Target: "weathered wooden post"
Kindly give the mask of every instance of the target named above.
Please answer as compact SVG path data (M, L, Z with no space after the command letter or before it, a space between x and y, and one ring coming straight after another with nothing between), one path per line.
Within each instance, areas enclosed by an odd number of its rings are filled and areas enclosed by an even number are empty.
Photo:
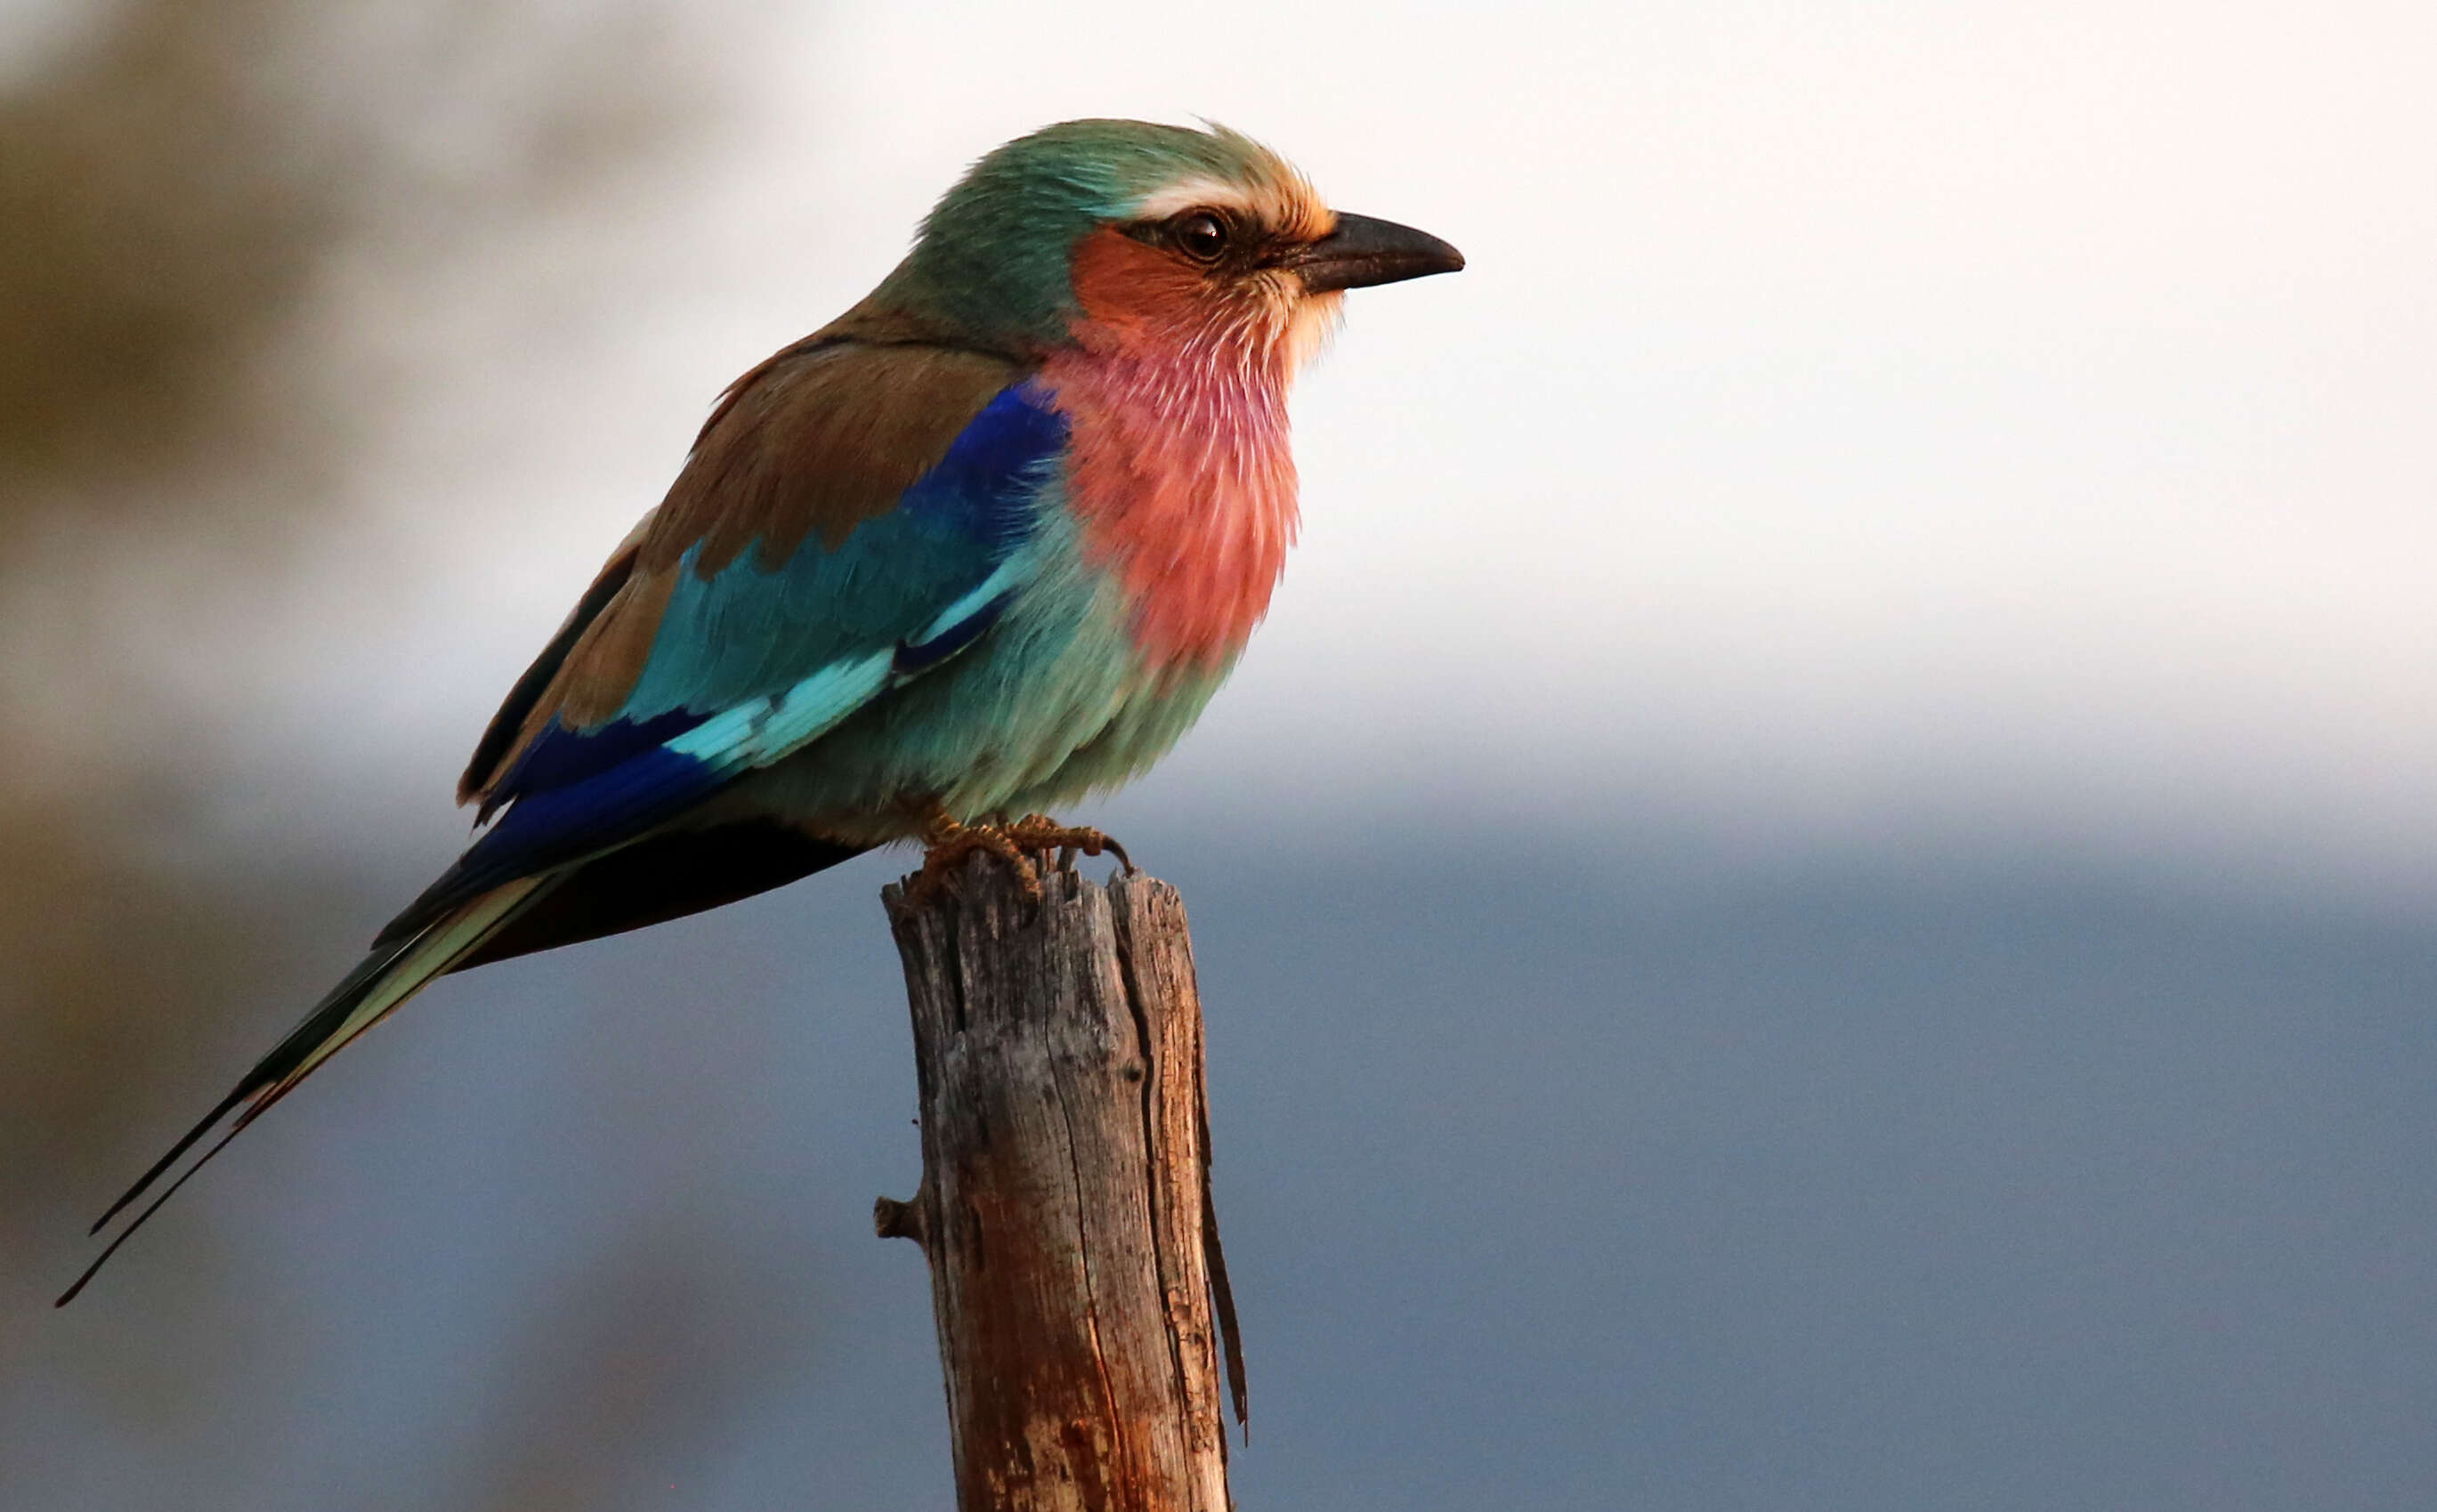
M1136 872L1099 886L1070 871L1045 870L1037 902L1009 865L977 854L947 888L911 903L902 883L883 892L905 970L917 1055L923 1174L914 1200L876 1204L877 1232L918 1240L929 1257L960 1512L1228 1512L1218 1352L1223 1337L1237 1418L1244 1416L1241 1363L1210 1201L1201 1022L1184 909L1175 888Z

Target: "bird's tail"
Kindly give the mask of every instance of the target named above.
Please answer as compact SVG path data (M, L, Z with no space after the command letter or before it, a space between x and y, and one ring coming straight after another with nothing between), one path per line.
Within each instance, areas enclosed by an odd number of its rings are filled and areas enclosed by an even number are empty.
M402 940L380 942L274 1048L262 1058L220 1102L134 1183L92 1227L95 1235L137 1202L235 1110L237 1116L221 1136L143 1207L56 1302L61 1307L73 1300L120 1246L231 1139L339 1050L542 899L560 878L546 874L515 880L473 899Z

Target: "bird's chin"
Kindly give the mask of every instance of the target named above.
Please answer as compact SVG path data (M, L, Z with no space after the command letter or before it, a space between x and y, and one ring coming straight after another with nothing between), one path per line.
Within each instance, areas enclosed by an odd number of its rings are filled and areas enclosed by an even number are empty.
M1341 325L1344 302L1342 290L1294 294L1282 343L1289 378L1324 351Z

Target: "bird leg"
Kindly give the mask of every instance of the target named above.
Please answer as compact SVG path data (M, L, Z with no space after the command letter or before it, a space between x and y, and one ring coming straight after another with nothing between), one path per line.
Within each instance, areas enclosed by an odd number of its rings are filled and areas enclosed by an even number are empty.
M920 837L925 848L923 865L904 894L907 905L923 905L948 887L950 877L968 856L981 852L1001 857L1014 870L1026 897L1036 901L1041 897L1040 870L1005 826L984 823L965 826L934 803L926 805Z
M1055 846L1060 852L1055 863L1059 870L1073 870L1078 853L1088 855L1113 854L1130 874L1137 870L1122 846L1107 834L1096 828L1063 825L1044 815L1032 814L1005 826L1003 834L1024 851L1040 853L1046 863L1048 851Z

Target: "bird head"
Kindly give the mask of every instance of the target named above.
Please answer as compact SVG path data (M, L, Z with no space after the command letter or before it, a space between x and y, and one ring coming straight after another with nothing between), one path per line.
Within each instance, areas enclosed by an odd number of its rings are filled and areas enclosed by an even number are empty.
M1197 351L1230 362L1267 358L1289 373L1332 326L1343 290L1462 269L1463 255L1441 239L1400 224L1331 210L1298 171L1260 144L1223 127L1198 130L1128 120L1078 120L1049 127L999 148L977 162L926 217L917 247L873 295L873 305L964 341L1031 359L1072 347L1145 356Z

